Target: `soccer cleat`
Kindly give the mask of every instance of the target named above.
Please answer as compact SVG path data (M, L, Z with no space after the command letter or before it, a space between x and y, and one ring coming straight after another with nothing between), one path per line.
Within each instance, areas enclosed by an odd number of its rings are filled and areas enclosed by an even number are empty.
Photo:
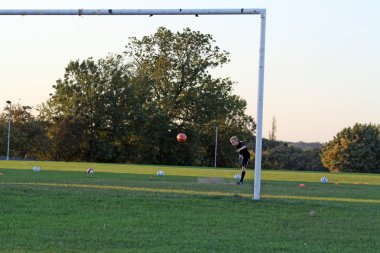
M245 183L243 182L238 182L235 184L239 185L243 185Z

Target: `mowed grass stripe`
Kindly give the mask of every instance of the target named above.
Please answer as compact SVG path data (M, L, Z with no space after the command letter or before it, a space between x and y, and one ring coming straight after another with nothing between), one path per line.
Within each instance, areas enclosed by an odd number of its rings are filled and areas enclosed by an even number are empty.
M39 165L42 171L53 171L84 172L90 167L94 168L96 173L113 173L136 174L155 175L158 170L164 170L166 176L180 176L205 177L232 178L235 173L240 173L240 169L224 168L209 168L195 167L175 166L153 165L114 164L94 163L64 162L25 161L0 161L0 168L7 169L32 169L34 165ZM380 185L380 174L349 173L310 172L292 171L284 171L262 170L262 180L269 181L288 181L304 183L309 182L319 182L320 178L324 176L328 178L330 183L352 184L356 183L374 185ZM247 179L253 179L254 171L249 169L246 176Z
M228 197L237 196L247 198L252 198L252 194L240 194L223 192L186 190L180 189L162 189L158 188L138 187L120 186L102 185L80 184L70 184L48 183L20 183L14 182L12 183L1 183L4 185L12 185L35 186L51 187L66 188L81 188L102 189L113 190L136 191L145 192L162 193L166 193L181 194L190 195L213 196ZM313 201L347 202L357 203L380 204L380 199L370 199L348 198L326 197L302 196L280 195L274 195L264 194L260 196L263 198L274 199L304 200Z

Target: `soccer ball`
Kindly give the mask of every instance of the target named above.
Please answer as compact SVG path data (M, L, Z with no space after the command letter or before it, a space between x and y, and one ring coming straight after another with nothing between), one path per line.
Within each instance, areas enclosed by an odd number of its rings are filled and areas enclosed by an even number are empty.
M319 180L323 183L327 183L328 181L329 180L325 177L323 177Z
M33 167L33 171L35 172L39 172L40 171L40 167L36 165L36 166Z
M87 173L89 174L93 174L94 173L94 169L93 168L89 168L88 170L87 168Z
M164 171L160 170L158 171L157 172L157 176L164 176Z
M241 175L239 174L235 174L234 177L234 179L239 180L241 179Z
M179 133L176 137L177 141L181 143L185 143L187 140L187 136L183 133Z

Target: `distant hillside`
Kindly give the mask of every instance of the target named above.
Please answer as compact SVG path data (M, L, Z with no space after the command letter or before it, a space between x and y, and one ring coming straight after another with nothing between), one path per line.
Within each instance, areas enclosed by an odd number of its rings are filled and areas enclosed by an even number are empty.
M274 143L270 141L267 138L263 138L262 141L263 149L265 149L269 147L272 147L280 145L284 145L286 146L298 148L304 151L308 150L312 150L317 148L320 149L323 147L323 144L318 142L311 142L309 143L300 141L298 142L292 142L277 140ZM254 135L250 144L251 144L253 148L255 147L255 143L256 139Z
M305 150L309 150L316 149L316 148L321 149L323 146L323 144L316 142L308 143L300 141L301 142L288 142L288 145L294 147L299 148L305 151Z

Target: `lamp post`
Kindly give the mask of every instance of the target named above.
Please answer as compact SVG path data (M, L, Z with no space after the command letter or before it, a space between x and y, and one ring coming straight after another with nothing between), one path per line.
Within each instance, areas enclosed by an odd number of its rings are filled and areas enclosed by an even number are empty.
M215 147L214 162L214 166L216 169L217 165L217 157L218 141L218 126L216 126L215 135Z
M11 101L10 102L9 100L5 102L9 105L9 110L8 125L8 138L7 149L7 153L6 160L9 160L9 154L10 140L10 136L11 120Z

